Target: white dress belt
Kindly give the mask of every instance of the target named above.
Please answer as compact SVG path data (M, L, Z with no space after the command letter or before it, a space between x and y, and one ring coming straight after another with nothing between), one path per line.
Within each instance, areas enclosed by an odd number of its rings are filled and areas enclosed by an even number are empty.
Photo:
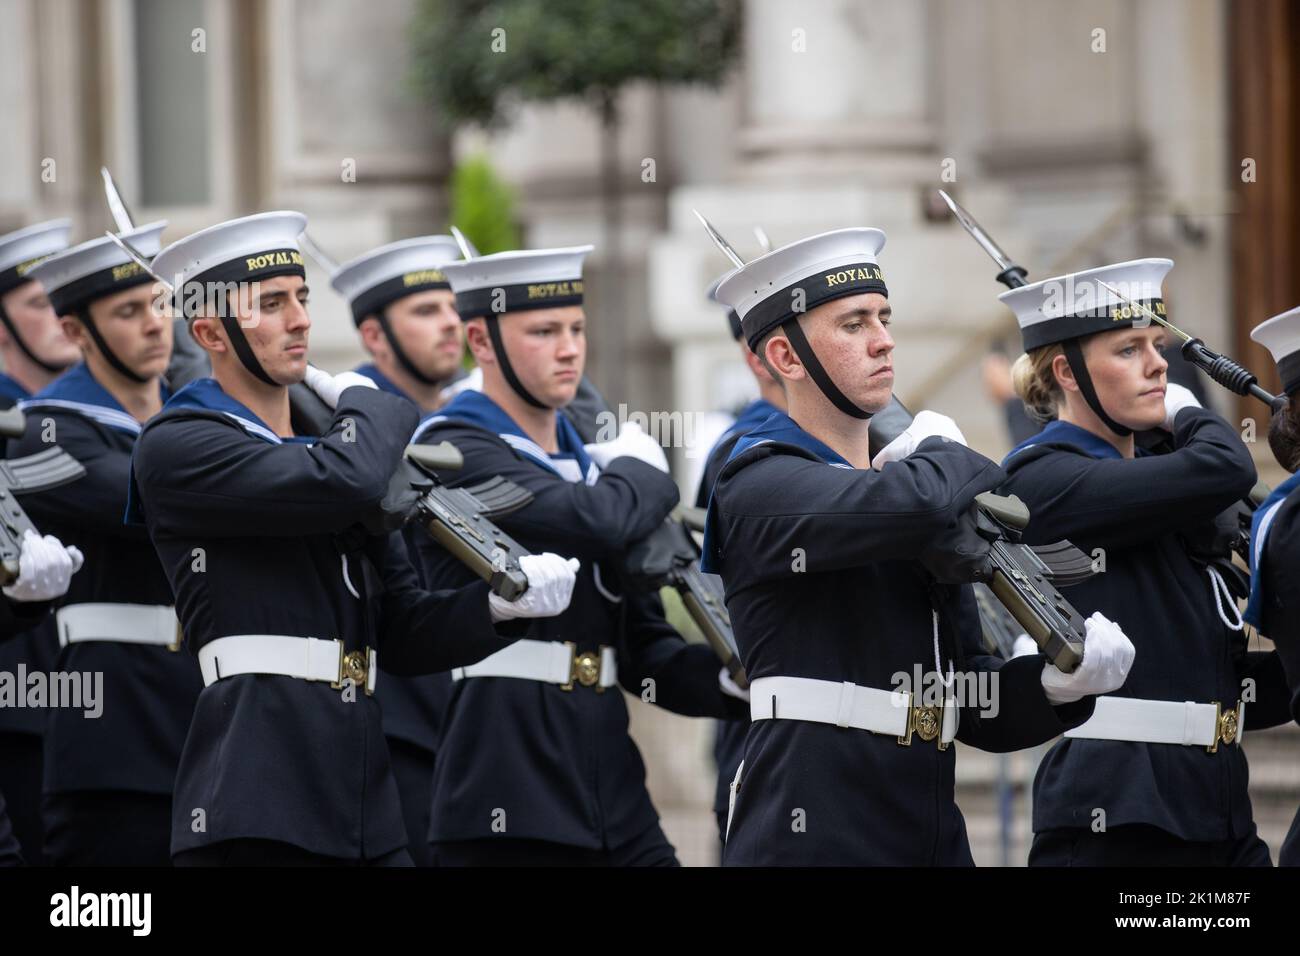
M914 732L927 741L938 738L942 750L955 738L959 721L959 710L953 698L948 698L943 707L914 705L912 694L901 691L890 691L843 682L793 677L766 677L753 680L750 687L751 720L786 719L816 722L895 736L900 744L910 745Z
M1225 712L1218 703L1205 704L1190 702L1151 700L1101 695L1097 698L1093 716L1083 724L1064 733L1066 738L1075 738L1202 746L1214 751L1220 742L1229 743L1240 740L1240 735L1244 730L1244 702Z
M227 636L211 640L199 650L198 656L205 687L221 679L242 674L276 675L327 683L340 690L347 678L356 686L363 686L367 694L373 694L377 677L377 652L373 647L346 653L343 641L293 636L256 634Z
M55 613L56 627L60 646L90 641L105 641L162 646L178 651L181 640L181 632L173 606L113 603L79 603L58 608Z
M577 653L574 642L544 641L521 639L475 664L453 669L451 673L454 681L470 677L500 677L533 680L561 685L562 689L571 690L575 682L588 687L595 686L599 692L618 683L615 649L608 646L601 646L598 652Z

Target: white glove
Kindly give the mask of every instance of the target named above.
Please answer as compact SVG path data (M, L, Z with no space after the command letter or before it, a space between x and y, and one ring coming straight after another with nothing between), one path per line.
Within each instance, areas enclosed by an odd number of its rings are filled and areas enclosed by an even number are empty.
M966 441L955 421L948 417L928 410L922 410L915 417L911 424L899 435L885 446L872 460L872 467L878 470L886 463L900 460L915 452L920 443L927 438L939 436L955 441L965 446Z
M72 575L82 567L84 560L82 553L75 546L65 547L56 537L49 535L43 536L28 528L24 535L19 562L19 575L14 583L3 588L4 594L12 600L20 602L34 602L51 600L67 592Z
M347 371L335 375L331 375L314 366L308 365L303 381L330 409L336 408L341 393L347 388L356 386L372 388L377 387L373 380L356 372Z
M741 688L733 679L724 665L719 672L719 684L722 691L728 695L742 700L748 702L750 701L750 693L748 689Z
M1045 665L1041 677L1046 697L1052 704L1062 704L1076 701L1086 695L1105 694L1120 688L1125 681L1135 655L1135 647L1119 627L1096 611L1085 621L1085 641L1083 659L1072 674L1063 673L1050 663Z
M1037 654L1039 650L1037 643L1030 637L1026 634L1022 633L1015 638L1012 650L1012 659L1033 654Z
M489 594L490 615L494 623L519 618L552 617L568 608L576 580L576 573L581 564L577 558L566 559L550 552L539 555L526 555L520 558L519 565L528 580L528 589L514 601L507 601L493 593Z
M1175 420L1179 411L1188 407L1202 407L1194 394L1188 388L1172 382L1167 382L1164 400L1166 415L1163 426L1165 430L1173 432Z
M610 462L619 457L632 457L642 461L667 474L669 470L666 456L662 447L635 422L629 421L624 423L618 437L606 442L584 445L585 449L595 463L602 469L606 468Z

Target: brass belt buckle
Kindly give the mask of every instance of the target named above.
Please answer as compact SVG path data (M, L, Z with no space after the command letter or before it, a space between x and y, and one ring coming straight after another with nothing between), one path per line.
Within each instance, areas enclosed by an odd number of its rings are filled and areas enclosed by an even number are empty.
M1207 752L1216 753L1219 743L1228 744L1237 742L1239 734L1238 712L1236 707L1224 712L1220 703L1215 701L1216 711L1215 734L1212 744L1207 748Z
M370 649L366 648L344 653L343 644L339 640L340 654L339 669L337 681L330 684L333 689L342 689L345 680L351 679L354 686L364 689L367 695L372 694L368 681L369 673Z
M177 619L174 641L165 647L170 651L177 652L180 650L183 640L183 634L179 619Z
M913 706L914 694L908 693L907 724L903 736L896 738L899 745L911 746L913 732L927 743L941 737L944 707L927 705ZM940 740L937 749L946 750L949 744Z
M575 682L585 687L595 687L597 693L603 693L605 688L599 685L601 666L601 657L599 652L584 652L578 655L575 642L564 642L569 651L570 657L569 679L567 683L560 685L562 690L571 691Z

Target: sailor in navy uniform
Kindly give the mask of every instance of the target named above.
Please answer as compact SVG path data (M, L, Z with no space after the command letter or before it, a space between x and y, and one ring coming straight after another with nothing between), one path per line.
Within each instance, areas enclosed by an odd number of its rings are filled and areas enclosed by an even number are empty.
M46 386L80 359L80 351L66 335L41 284L30 277L30 269L40 260L67 248L71 221L64 219L36 224L0 237L0 357L5 365L0 377L0 409L6 409ZM0 708L0 792L6 793L13 829L27 862L35 866L44 863L40 800L43 754L42 737L46 714L31 708ZM31 671L50 672L58 651L51 627L29 627L0 646L0 671L15 673L20 661ZM0 449L8 444L0 437Z
M66 594L72 576L82 565L84 558L78 548L65 546L53 535L41 535L28 528L23 538L17 579L3 588L4 599L0 599L0 646L36 627L48 616L52 601ZM20 843L5 804L4 792L0 789L0 867L42 864L39 839L27 849ZM7 671L13 682L13 694L26 694L27 686L18 682L19 670ZM8 710L25 709L5 694L0 693L0 705ZM0 750L0 760L14 759L10 751ZM33 671L32 665L24 661L27 674ZM24 853L33 852L34 857L25 859Z
M1008 455L1004 492L1020 496L1032 514L1024 538L1032 544L1068 539L1104 565L1104 572L1071 588L1069 599L1084 614L1098 610L1122 625L1139 650L1125 686L1097 701L1094 717L1069 731L1045 756L1035 776L1031 865L1269 865L1269 854L1253 823L1241 731L1275 725L1290 719L1281 665L1274 653L1249 652L1237 606L1217 568L1197 560L1188 543L1205 523L1249 493L1257 478L1251 457L1232 426L1198 404L1189 390L1166 381L1167 332L1100 285L1105 282L1162 316L1161 284L1173 263L1167 259L1142 259L1050 279L999 296L1016 314L1026 350L1013 371L1018 393L1039 420L1056 419ZM1135 433L1159 427L1172 434L1172 451L1152 454L1137 446Z
M784 392L746 342L739 317L733 308L727 307L725 311L731 336L737 342L744 361L754 379L760 396L747 403L709 451L695 498L696 508L707 508L717 476L730 455L737 441L773 415L786 409ZM720 838L724 843L731 785L741 761L744 741L749 725L747 714L736 720L719 721L716 726L713 753L718 773L715 789L714 813L718 824ZM716 303L716 291L725 275L711 283L707 295Z
M571 562L548 553L520 559L530 586L513 605L491 594L481 580L455 590L421 590L399 534L369 534L360 523L375 512L419 417L414 407L352 372L331 376L306 364L309 316L303 259L296 243L307 222L299 212L272 212L221 223L175 243L158 255L153 268L170 279L193 336L211 357L213 376L184 387L143 432L133 463L131 518L144 521L171 582L189 650L198 656L203 685L177 776L171 846L177 865L247 864L410 865L401 810L374 693L378 665L397 675L435 672L475 661L508 645L524 626L513 618L552 614L566 607L574 580ZM322 436L296 436L291 428L287 385L303 380L333 411L333 422Z
M789 413L775 415L737 442L715 485L707 519L703 568L722 575L737 642L750 683L751 717L724 850L723 865L972 865L964 822L954 800L954 738L986 750L1007 751L1039 744L1091 714L1091 695L1119 686L1131 657L1132 647L1116 626L1099 618L1089 623L1083 663L1066 677L1036 654L1005 662L984 652L971 588L939 581L964 577L949 568L950 535L968 513L976 494L997 486L1005 476L996 464L967 449L952 419L926 411L870 461L868 419L889 402L893 383L890 308L878 256L886 238L878 229L851 228L814 236L767 253L726 277L717 298L738 311L748 343L785 390Z
M624 550L661 525L679 497L661 446L633 424L605 442L584 445L574 425L557 411L573 398L583 371L585 348L581 269L590 246L502 253L442 266L454 289L470 347L483 373L483 391L465 390L417 431L418 442L452 441L464 454L464 467L446 479L469 486L499 474L534 493L531 503L496 520L525 547L549 547L583 560L572 604L562 616L536 623L526 639L472 667L459 668L441 739L433 788L430 835L439 865L676 865L676 860L645 787L645 768L628 731L628 712L619 688L685 715L722 717L744 710L740 701L722 690L717 659L706 645L690 645L665 621L658 597L624 589L618 576ZM459 573L444 554L421 542L426 574L433 578Z
M168 392L160 380L171 352L171 321L155 307L152 277L107 237L84 243L44 260L28 273L42 282L67 333L79 346L86 360L23 403L28 430L9 447L13 457L40 452L54 442L84 466L87 474L69 485L21 497L32 522L82 550L87 561L55 614L59 672L103 673L103 714L94 720L71 708L53 709L46 732L42 812L47 860L56 865L168 865L171 797L177 764L201 681L193 660L181 652L170 587L146 534L123 523L130 458L143 423L161 408ZM146 257L157 252L165 222L133 229L124 237Z
M447 401L446 388L462 371L463 333L453 294L440 266L460 258L459 247L451 236L424 236L384 245L338 267L331 277L331 286L347 300L363 343L373 360L353 370L371 379L379 389L409 401L422 412L432 412ZM449 672L408 677L387 676L375 694L383 714L383 725L403 810L411 857L418 866L433 865L428 837L431 790L439 728L452 689ZM410 526L402 531L418 576L421 571L413 543L425 531Z
M1275 488L1253 516L1251 546L1252 588L1244 620L1273 641L1285 669L1289 687L1291 716L1300 723L1300 307L1268 319L1251 332L1252 339L1268 348L1273 355L1287 400L1285 405L1273 414L1268 439L1276 459L1292 476ZM1300 815L1298 811L1277 858L1280 866L1300 866Z

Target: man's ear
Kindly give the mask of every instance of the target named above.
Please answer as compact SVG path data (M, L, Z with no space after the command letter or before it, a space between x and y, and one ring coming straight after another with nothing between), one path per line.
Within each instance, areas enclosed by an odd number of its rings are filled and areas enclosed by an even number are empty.
M380 346L383 338L383 332L377 317L373 315L367 315L362 321L358 327L363 346L371 355L375 354L376 348Z
M190 334L197 344L208 352L223 353L227 351L227 343L219 319L205 316L199 316L188 321Z
M805 367L796 354L788 338L783 334L778 333L770 336L763 345L763 352L769 366L782 379L798 380L804 378L806 374Z
M1066 391L1079 392L1079 387L1067 357L1063 354L1053 357L1051 368L1054 377L1059 386Z
M465 341L478 366L495 364L495 352L486 327L487 318L478 317L468 321L464 325Z
M59 322L66 337L75 344L85 353L87 347L89 336L81 320L74 315L68 314L59 317Z

